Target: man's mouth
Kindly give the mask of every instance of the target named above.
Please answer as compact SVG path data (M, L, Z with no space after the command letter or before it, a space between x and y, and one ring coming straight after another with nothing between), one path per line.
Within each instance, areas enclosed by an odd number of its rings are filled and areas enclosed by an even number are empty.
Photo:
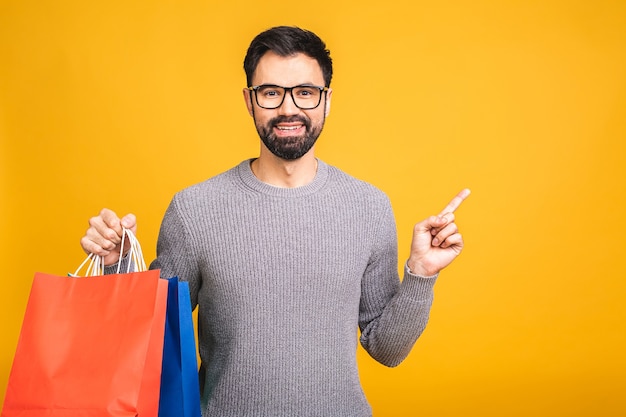
M276 126L276 128L282 131L291 131L296 130L302 127L304 125L298 124L300 125L291 125L287 126L281 125Z
M274 125L274 130L275 134L279 137L284 137L301 136L306 133L306 125L300 122L294 123L280 123Z

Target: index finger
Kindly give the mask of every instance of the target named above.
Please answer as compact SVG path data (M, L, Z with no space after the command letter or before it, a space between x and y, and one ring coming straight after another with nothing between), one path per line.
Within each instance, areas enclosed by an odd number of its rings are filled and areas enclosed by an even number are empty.
M119 219L115 212L105 208L101 210L98 216L94 217L89 220L90 229L91 229L105 239L117 244L121 238L122 232L122 227Z
M470 194L470 190L466 188L459 192L450 202L438 215L442 215L446 213L450 213L455 211L460 205Z
M106 227L113 229L117 232L121 233L122 231L120 219L116 213L109 209L105 208L101 210L99 217L100 216Z

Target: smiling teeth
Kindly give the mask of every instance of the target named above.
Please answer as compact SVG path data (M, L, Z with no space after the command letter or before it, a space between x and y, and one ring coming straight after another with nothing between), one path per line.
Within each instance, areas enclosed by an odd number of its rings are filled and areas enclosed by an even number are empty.
M301 126L297 126L283 127L278 126L276 127L280 130L295 130L299 128Z

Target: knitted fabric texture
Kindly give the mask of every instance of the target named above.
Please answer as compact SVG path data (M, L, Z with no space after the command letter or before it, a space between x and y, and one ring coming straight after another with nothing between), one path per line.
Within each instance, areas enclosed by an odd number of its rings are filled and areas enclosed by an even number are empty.
M156 259L150 267L160 269L162 277L176 276L189 282L193 307L198 306L198 342L201 361L202 404L205 416L236 417L304 417L309 416L364 417L372 414L360 384L356 359L359 327L361 344L374 359L387 366L396 366L406 357L426 325L432 301L435 279L411 275L405 268L405 279L399 280L396 228L390 202L381 191L321 161L315 178L310 184L296 188L278 188L261 182L253 175L249 159L228 171L176 194L165 214L159 236Z

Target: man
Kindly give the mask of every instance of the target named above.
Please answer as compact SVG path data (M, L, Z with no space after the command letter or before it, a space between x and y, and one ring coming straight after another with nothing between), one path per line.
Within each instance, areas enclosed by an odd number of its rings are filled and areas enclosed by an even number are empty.
M371 411L360 386L356 362L357 326L361 329L360 343L378 362L394 367L405 358L427 323L436 275L456 257L464 245L452 214L469 192L464 190L439 214L416 224L403 282L398 278L395 222L388 199L382 192L315 158L314 146L330 110L332 63L324 42L313 33L294 27L276 27L258 35L250 44L244 63L248 86L243 90L244 100L261 139L259 157L244 162L222 174L176 193L163 219L157 246L157 258L150 267L160 269L163 277L175 276L189 282L193 307L198 306L198 340L201 363L202 406L205 416L235 417L258 416L371 416ZM118 261L122 226L135 230L136 224L132 214L120 219L107 208L90 221L90 227L81 242L85 251L104 256L107 266Z

